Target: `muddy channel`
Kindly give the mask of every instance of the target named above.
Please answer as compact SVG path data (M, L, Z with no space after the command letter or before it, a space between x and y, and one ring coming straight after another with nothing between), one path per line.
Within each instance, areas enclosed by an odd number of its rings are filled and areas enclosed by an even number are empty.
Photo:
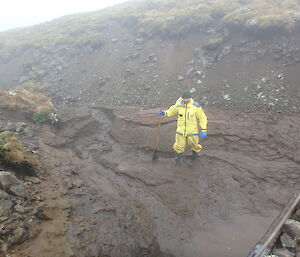
M203 144L203 149L197 163L191 162L188 151L181 167L175 167L174 154L171 149L175 133L175 122L171 120L163 120L161 128L158 161L152 162L153 150L157 130L155 111L130 108L87 107L77 106L62 109L64 119L62 128L57 132L45 127L40 134L44 147L48 154L47 162L51 167L51 154L56 172L48 176L59 181L59 189L72 204L73 208L68 225L67 237L75 256L107 256L128 257L136 256L217 257L246 256L280 212L289 196L300 189L299 164L299 133L300 119L299 115L288 116L283 114L245 113L233 111L207 110L209 121L209 137Z

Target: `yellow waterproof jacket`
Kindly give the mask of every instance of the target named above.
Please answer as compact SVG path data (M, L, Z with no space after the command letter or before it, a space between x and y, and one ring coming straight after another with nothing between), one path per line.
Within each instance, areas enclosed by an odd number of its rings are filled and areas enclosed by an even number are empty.
M179 135L187 136L198 135L199 132L198 127L198 123L202 130L206 131L207 127L207 117L202 109L198 103L196 102L191 98L190 102L188 104L184 104L181 97L176 101L176 104L171 106L166 112L165 115L168 117L173 116L177 114L178 115L177 120L177 128L176 133L181 134Z

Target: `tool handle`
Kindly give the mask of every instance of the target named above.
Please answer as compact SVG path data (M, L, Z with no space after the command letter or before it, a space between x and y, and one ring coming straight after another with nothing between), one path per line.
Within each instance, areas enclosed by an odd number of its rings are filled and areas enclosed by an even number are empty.
M158 150L159 145L160 133L161 117L161 115L157 115L157 128L156 139L155 146L155 150Z

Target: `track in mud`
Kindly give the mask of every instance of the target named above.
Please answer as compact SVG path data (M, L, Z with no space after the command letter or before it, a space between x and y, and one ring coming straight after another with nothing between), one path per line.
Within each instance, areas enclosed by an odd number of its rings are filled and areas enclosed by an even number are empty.
M281 200L289 195L288 186L293 184L293 179L286 180L282 185L280 181L284 173L277 172L286 166L292 174L297 174L298 165L283 158L272 162L258 158L253 160L251 155L247 156L240 152L235 155L225 151L203 151L198 164L193 165L188 159L181 168L175 167L174 160L169 157L160 157L156 164L151 161L152 155L135 147L118 143L111 135L112 118L100 109L91 109L91 115L98 122L99 127L95 134L83 134L74 143L77 154L86 162L96 168L93 172L77 174L85 186L72 189L69 194L76 206L73 213L73 224L68 232L72 244L80 256L100 256L104 255L121 256L166 256L194 257L199 256L213 257L218 256L245 256L277 215L282 204ZM269 173L259 174L255 169L256 165Z

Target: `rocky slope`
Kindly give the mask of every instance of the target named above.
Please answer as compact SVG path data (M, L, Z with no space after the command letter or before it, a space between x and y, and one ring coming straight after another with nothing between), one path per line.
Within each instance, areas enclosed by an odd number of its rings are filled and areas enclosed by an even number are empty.
M114 22L106 23L104 32L105 44L96 50L83 48L80 52L71 56L59 54L49 54L45 52L34 50L25 51L21 56L12 59L0 66L1 83L2 87L13 87L28 81L32 81L36 83L47 83L53 86L49 91L57 103L77 102L96 103L103 103L111 105L137 105L147 107L154 107L158 105L170 104L174 101L183 88L187 88L194 92L194 97L203 105L228 108L258 109L299 112L299 98L298 75L300 55L299 48L299 34L284 35L276 34L271 37L260 37L232 35L228 38L224 38L223 32L213 28L209 28L205 31L200 33L191 33L181 39L139 38L130 30Z

